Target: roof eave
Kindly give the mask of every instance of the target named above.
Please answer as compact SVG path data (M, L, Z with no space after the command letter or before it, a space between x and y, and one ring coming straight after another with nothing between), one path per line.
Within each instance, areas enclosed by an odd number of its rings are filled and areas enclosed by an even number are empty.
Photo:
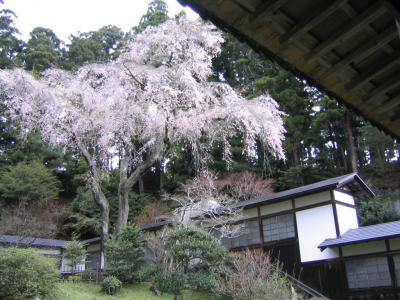
M267 203L270 204L282 201L296 197L299 197L314 193L333 189L338 185L336 184L331 184L321 187L314 188L306 191L305 191L294 194L284 196L271 199L262 200L259 202L251 203L247 205L243 205L237 207L239 208L251 208L259 206Z
M384 237L378 237L353 241L346 242L334 244L335 245L318 246L322 253L326 248L333 248L351 245L356 244L364 243L374 241L382 240L391 239L395 238L400 237L400 233L396 233L398 234L389 235Z

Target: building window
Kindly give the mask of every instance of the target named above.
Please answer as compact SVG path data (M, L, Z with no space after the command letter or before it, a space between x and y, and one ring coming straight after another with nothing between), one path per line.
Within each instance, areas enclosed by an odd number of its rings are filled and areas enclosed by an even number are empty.
M350 260L345 262L348 283L348 287L351 289L368 288L372 287L391 286L391 281L387 257L374 257L370 258L366 258Z
M222 243L225 247L230 248L244 247L261 243L259 227L259 224L257 220L255 221L248 221L244 223L244 227L240 235L236 237L230 238L226 238L222 239Z
M263 227L264 241L266 242L279 240L291 238L295 237L294 218L292 214L281 215L267 218L262 220Z
M93 253L88 253L86 260L86 268L90 270L96 270L100 268L101 258L101 253L99 252L91 252Z
M393 255L393 259L395 268L395 273L397 282L397 286L400 286L400 255L395 255L394 257Z

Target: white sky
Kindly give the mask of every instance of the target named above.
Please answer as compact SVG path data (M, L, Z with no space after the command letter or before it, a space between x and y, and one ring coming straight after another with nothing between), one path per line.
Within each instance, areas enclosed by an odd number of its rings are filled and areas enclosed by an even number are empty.
M70 34L74 34L78 32L86 32L96 30L106 25L115 25L121 28L125 32L129 31L132 27L138 24L141 17L147 10L147 7L150 0L5 0L4 7L12 10L17 14L16 25L21 34L21 38L26 41L29 39L29 33L36 27L43 27L48 28L54 31L58 38L65 42L69 42L68 38ZM197 17L195 13L187 7L183 7L175 0L164 0L168 5L170 16L173 16L183 10L185 10L189 18L193 19Z

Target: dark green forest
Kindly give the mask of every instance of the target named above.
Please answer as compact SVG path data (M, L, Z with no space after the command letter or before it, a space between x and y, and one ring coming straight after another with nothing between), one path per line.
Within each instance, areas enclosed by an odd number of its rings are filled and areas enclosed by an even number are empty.
M359 172L377 194L377 198L358 202L362 224L371 224L400 218L393 208L400 199L400 143L319 90L267 58L255 52L248 46L225 32L221 55L213 61L213 80L226 82L250 99L266 92L274 98L285 113L284 122L286 130L284 145L286 160L277 160L260 152L257 160L250 161L242 155L243 148L239 140L233 138L229 141L234 148L233 164L229 168L217 158L222 156L221 147L216 146L212 154L216 160L208 167L221 178L232 178L232 175L251 172L257 180L271 183L273 191L281 191L348 173ZM96 236L99 231L99 211L86 185L87 164L78 154L51 147L42 140L40 132L32 132L24 140L17 124L10 121L4 103L0 102L0 234L13 234L63 238ZM143 15L138 25L126 33L114 25L106 25L96 31L85 32L70 36L69 41L61 41L51 29L39 27L32 30L28 41L22 41L14 22L17 16L7 8L7 3L1 3L0 18L0 69L23 67L38 77L48 68L60 68L73 71L86 64L109 62L118 56L126 43L147 27L156 25L169 19L167 6L163 0L155 0L149 4L147 13ZM140 223L153 222L169 212L169 204L161 199L164 193L174 193L181 183L196 176L194 164L188 149L181 145L172 145L174 151L164 161L153 166L130 193L131 221ZM118 208L118 165L113 164L113 157L109 157L108 165L112 176L104 177L102 187L110 200L112 226L115 221Z

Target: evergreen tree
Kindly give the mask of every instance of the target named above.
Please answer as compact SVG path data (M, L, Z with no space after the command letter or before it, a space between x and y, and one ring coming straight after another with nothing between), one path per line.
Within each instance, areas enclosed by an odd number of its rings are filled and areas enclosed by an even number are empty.
M149 3L147 11L141 18L138 26L134 27L133 30L136 33L140 32L147 28L149 26L155 26L160 24L164 22L169 19L168 14L168 5L162 0L155 0Z
M11 68L18 65L17 58L17 54L21 52L24 46L24 42L17 37L19 33L18 29L14 26L14 20L16 17L15 13L11 10L3 8L0 11L0 69ZM4 2L1 0L0 5L4 5Z
M96 31L83 33L79 33L76 35L70 35L71 42L68 49L68 62L67 69L76 69L86 63L100 62L107 62L117 57L120 49L124 43L124 34L121 29L116 26L109 25L103 27Z
M62 55L62 48L61 50L62 43L51 29L40 27L36 27L30 34L30 38L27 43L25 49L21 53L21 58L23 62L26 69L35 72L39 74L46 69L53 67L58 67L61 65Z
M33 201L40 202L57 199L60 189L60 183L56 176L40 162L34 161L29 163L21 162L14 166L10 166L0 174L0 195L2 199L15 202L22 201Z

